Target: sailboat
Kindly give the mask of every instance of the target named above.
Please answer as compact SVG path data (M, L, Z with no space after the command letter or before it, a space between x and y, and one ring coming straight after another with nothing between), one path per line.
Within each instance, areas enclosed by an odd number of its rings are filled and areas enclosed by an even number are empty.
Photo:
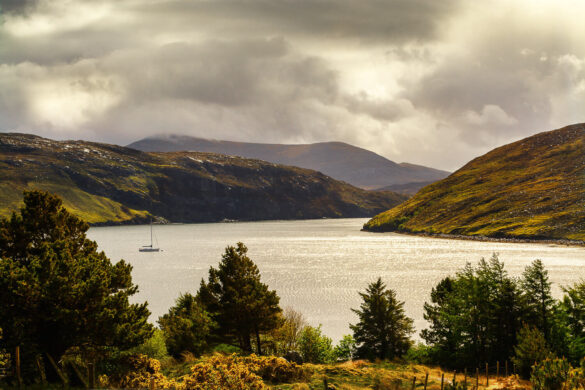
M150 241L151 241L150 245L146 245L139 248L139 252L158 252L161 250L158 248L153 246L153 232L152 228L153 228L152 220L151 219L150 226Z

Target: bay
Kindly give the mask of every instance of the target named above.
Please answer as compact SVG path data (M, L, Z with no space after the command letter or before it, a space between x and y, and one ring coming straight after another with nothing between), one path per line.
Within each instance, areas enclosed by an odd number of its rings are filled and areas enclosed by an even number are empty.
M431 238L389 233L372 233L359 231L367 219L323 219L316 220L154 225L154 234L162 251L150 253L138 252L139 247L150 242L149 226L92 227L87 234L113 262L123 259L133 265L133 279L140 289L132 300L136 302L148 301L153 323L172 306L181 292L196 293L202 278L206 278L210 266L217 267L225 247L241 241L249 248L248 255L259 267L264 282L277 291L283 307L289 306L301 312L312 325L322 324L324 333L336 341L350 332L348 324L355 322L356 317L351 310L361 304L358 292L364 290L367 284L381 277L388 287L395 290L399 299L405 302L405 312L415 320L416 334L427 326L423 316L423 303L428 300L431 289L444 277L453 274L470 262L475 265L481 258L489 258L496 252L511 275L520 276L525 267L536 259L541 259L546 267L553 285L553 293L557 298L563 295L560 287L574 283L585 277L585 248L546 244L485 242Z

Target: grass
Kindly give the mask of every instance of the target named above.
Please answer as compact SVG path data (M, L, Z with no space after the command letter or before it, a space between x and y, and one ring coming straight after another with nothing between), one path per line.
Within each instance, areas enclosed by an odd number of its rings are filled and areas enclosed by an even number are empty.
M417 233L434 233L492 237L548 239L565 239L585 241L585 125L574 125L557 130L539 134L494 150L474 160L447 178L423 188L412 198L400 205L376 216L366 223L364 229L374 231L397 231Z

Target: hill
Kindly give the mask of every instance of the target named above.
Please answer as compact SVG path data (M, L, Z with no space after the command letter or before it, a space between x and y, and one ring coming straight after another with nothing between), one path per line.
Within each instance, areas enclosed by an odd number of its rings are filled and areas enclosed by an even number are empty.
M360 217L369 216L402 202L405 196L386 191L365 191L311 170L276 165L262 161L208 153L179 152L171 153L147 153L124 147L80 141L55 141L31 135L2 133L0 137L0 215L5 216L19 207L24 189L41 189L55 193L62 197L67 208L90 223L130 223L146 222L151 214L173 222L197 222L220 221L224 219L245 220L322 218L327 217Z
M416 189L422 188L425 184L447 177L449 172L407 163L398 164L368 150L360 148L341 142L330 142L294 145L251 143L211 140L186 136L172 135L170 136L158 136L146 138L128 145L128 147L148 152L189 151L209 152L253 158L280 164L302 167L319 171L338 180L342 180L355 186L366 189L375 189L391 185L411 183L421 183Z
M394 231L530 239L568 239L585 241L585 124L577 124L552 131L538 134L511 144L503 146L475 159L445 179L425 187L405 203L376 216L364 225L364 230L377 231Z

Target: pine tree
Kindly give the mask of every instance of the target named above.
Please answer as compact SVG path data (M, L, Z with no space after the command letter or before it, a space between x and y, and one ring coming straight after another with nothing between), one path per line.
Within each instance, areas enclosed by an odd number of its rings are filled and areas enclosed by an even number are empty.
M97 252L97 244L85 237L89 226L66 210L58 197L44 192L33 191L24 193L24 206L9 218L0 220L0 327L5 331L2 345L11 349L18 344L24 351L49 353L57 361L69 348L76 347L87 350L110 346L126 349L140 344L152 335L152 326L147 322L149 314L146 304L129 304L129 298L137 292L137 286L132 284L131 273L132 267L123 260L113 265L103 252Z
M197 356L206 351L209 345L210 334L216 325L197 298L190 294L182 294L176 301L175 306L171 307L168 313L160 317L158 321L165 337L165 342L167 349L172 356L178 357L184 352L190 352Z
M537 327L543 334L548 342L550 338L551 326L551 319L554 300L551 294L551 284L548 277L548 271L544 269L543 263L539 260L535 260L530 266L526 267L523 276L521 283L523 295L524 305L526 312L525 316L526 322Z
M404 303L397 300L395 292L390 289L386 289L386 286L379 277L376 282L369 284L364 293L359 293L363 301L359 309L351 309L359 316L359 322L351 327L356 344L356 356L361 358L376 359L374 358L389 359L403 355L408 349L411 344L409 337L413 332L413 320L406 316L403 309Z
M219 325L218 334L221 339L226 342L236 343L246 352L252 352L252 337L256 342L256 352L262 354L260 334L275 329L281 325L281 309L279 305L279 298L274 290L269 290L267 285L260 282L260 273L257 267L247 255L247 248L241 241L236 247L228 246L217 269L210 267L208 282L201 281L198 297L205 306L207 311L212 314Z

